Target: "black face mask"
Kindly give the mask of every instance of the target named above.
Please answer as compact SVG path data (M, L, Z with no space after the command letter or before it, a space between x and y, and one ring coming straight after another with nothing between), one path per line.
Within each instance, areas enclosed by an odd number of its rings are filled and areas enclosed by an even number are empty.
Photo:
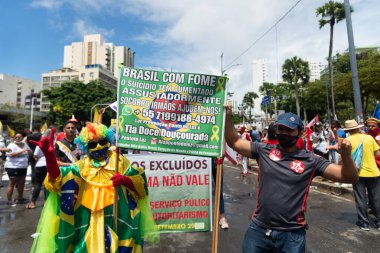
M278 134L277 136L280 146L284 148L288 148L296 144L298 140L299 137L298 136L294 136L283 134Z

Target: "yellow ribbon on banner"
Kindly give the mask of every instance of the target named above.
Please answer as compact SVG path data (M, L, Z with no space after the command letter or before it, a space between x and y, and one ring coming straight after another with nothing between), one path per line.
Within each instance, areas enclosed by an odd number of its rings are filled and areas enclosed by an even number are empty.
M217 93L220 89L220 91L224 91L224 87L223 86L224 82L224 78L219 78L218 81L218 85L216 89Z
M215 138L217 142L218 140L219 142L219 137L218 135L219 131L219 127L215 125L212 127L212 133L211 140L212 142Z
M123 125L124 117L123 116L119 116L119 130L122 131L123 131Z

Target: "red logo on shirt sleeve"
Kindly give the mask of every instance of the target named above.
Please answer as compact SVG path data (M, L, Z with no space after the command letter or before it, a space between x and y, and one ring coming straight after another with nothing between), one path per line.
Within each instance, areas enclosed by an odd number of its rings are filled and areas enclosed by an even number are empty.
M273 149L269 152L269 158L274 161L278 161L281 160L282 156L282 152L278 149L275 148Z
M296 173L299 174L303 173L305 166L301 161L295 160L290 163L290 169Z

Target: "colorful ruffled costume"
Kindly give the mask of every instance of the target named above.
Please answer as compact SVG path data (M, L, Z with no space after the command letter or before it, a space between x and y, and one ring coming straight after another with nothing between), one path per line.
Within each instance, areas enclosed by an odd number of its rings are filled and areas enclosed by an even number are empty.
M114 221L113 208L115 189L110 178L115 174L116 160L117 153L108 150L105 160L95 160L89 156L82 159L71 166L65 167L60 167L60 173L58 177L54 178L47 176L45 180L45 186L49 193L39 223L31 252L42 253L60 252L64 253L71 252L108 252L112 253L117 252L121 253L125 252L142 253L143 239L149 234L154 237L154 224L149 206L147 185L144 171L139 168L132 167L128 159L120 155L118 161L118 169L120 174L128 177L133 184L130 188L123 185L118 187L118 198L117 207L118 213L117 230Z

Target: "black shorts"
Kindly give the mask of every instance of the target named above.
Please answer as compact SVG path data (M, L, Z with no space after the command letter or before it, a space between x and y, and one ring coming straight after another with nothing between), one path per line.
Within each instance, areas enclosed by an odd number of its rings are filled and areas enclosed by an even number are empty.
M26 176L27 172L27 168L5 168L6 171L8 175L8 177L15 177L22 176Z

